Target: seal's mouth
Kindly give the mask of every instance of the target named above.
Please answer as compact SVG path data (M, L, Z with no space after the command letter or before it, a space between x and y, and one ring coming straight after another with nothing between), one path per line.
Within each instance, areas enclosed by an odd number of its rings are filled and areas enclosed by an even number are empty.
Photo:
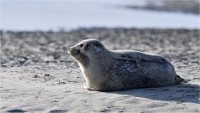
M68 54L73 55L71 56L76 56L80 54L80 50L79 49L71 48L68 50Z

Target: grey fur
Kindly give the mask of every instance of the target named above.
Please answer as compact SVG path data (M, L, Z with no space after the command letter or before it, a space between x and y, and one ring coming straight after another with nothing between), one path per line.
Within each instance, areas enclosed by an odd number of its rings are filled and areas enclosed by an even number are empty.
M160 87L165 86L177 84L181 83L184 79L177 75L173 66L170 62L161 56L148 54L137 51L129 50L118 50L110 51L105 48L102 43L95 39L88 39L82 41L69 49L69 54L78 62L84 77L86 81L86 86L88 89L95 90L103 91L112 90L120 90L138 88Z

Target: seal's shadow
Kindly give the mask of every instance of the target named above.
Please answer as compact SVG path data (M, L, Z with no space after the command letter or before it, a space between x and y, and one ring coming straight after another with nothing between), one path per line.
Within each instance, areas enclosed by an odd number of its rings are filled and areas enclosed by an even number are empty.
M111 91L106 93L116 93L122 95L130 95L135 97L139 97L146 98L154 100L171 101L179 102L183 103L184 102L198 103L199 105L199 90L200 86L199 85L189 84L181 84L179 85L169 86L165 87L153 88L133 89L131 90L115 91Z

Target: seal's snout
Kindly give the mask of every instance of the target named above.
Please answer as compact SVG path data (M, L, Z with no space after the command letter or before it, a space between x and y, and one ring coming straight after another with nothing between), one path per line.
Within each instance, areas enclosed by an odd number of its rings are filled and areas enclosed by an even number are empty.
M80 50L72 47L68 50L68 54L73 55L71 56L75 56L79 54L80 52Z

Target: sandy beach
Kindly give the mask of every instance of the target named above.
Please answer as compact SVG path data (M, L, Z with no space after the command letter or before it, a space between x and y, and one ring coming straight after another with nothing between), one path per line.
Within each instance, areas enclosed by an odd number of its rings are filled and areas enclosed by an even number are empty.
M93 28L91 29L81 29L68 32L52 32L54 31L44 32L39 31L31 32L1 32L1 47L0 92L1 96L0 101L0 113L11 112L48 113L65 113L63 112L78 113L109 112L116 113L121 112L144 113L158 113L162 112L179 113L199 113L199 88L200 84L199 67L199 30L173 29L130 29L118 28L114 29L100 28ZM174 66L178 75L186 79L187 83L172 86L156 88L152 88L136 89L120 91L103 92L95 91L89 91L83 88L85 81L78 65L67 53L67 50L73 45L82 40L88 38L94 38L99 40L104 44L106 48L111 50L116 49L131 49L149 53L160 54L169 60Z

